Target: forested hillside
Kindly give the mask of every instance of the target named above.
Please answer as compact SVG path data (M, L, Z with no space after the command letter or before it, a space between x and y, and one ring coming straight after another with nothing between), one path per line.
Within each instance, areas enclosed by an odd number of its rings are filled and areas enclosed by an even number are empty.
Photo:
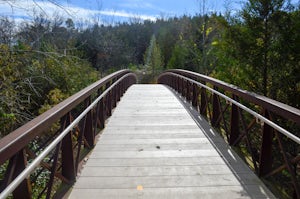
M148 81L153 83L157 74L161 71L172 68L181 68L194 71L215 77L243 88L272 98L300 109L300 5L292 6L285 0L249 0L243 7L241 12L233 14L228 13L224 14L215 13L193 16L184 16L150 21L132 20L128 22L111 25L94 24L84 28L75 26L71 18L65 19L58 16L49 20L42 15L37 15L31 21L27 21L17 26L14 21L3 17L0 20L0 132L2 137L25 122L31 119L97 79L113 71L123 68L129 68L149 75Z

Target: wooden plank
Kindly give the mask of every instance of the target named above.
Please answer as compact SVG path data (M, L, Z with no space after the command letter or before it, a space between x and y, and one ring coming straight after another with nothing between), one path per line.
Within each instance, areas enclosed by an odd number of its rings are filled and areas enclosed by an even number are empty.
M162 117L133 117L127 116L129 117L114 118L114 120L110 120L110 125L117 126L124 126L122 127L129 126L142 126L146 125L153 126L158 126L171 125L175 126L184 125L195 125L195 122L189 118L187 117ZM176 123L173 122L176 121Z
M194 120L174 95L165 87L161 85L133 85L125 94L114 111L88 160L85 165L71 193L69 198L215 198L219 197L226 198L270 198L274 197L262 183L231 149L218 134L214 132L208 124L200 117L202 125L198 126Z
M158 165L160 166L137 167L136 166L130 167L96 167L86 166L80 175L86 177L110 177L108 176L117 177L123 177L121 176L128 177L159 176L195 176L227 174L232 174L231 170L228 166L223 164L222 164L212 166L210 165L205 165L183 166L164 166ZM239 167L238 173L247 173L251 175L251 170L246 170L242 167Z
M191 133L201 135L203 135L203 131L198 128L194 128L193 126L176 126L178 127L176 130L174 126L151 126L145 125L146 126L139 127L127 126L125 130L122 126L112 127L107 128L104 130L108 133L100 135L103 136L114 134L147 134L151 135L156 134L166 134L164 133L171 134L186 134Z
M215 188L216 187L193 187L159 188L143 188L143 190L131 189L76 189L73 191L72 198L77 199L87 198L92 199L98 199L100 195L104 198L116 198L129 199L136 198L151 199L155 198L174 199L181 199L185 198L190 199L197 199L201 198L210 199L220 198L225 199L230 199L234 198L245 199L256 198L254 199L269 198L274 198L271 194L266 192L262 189L259 189L255 186L249 185L247 193L242 186L227 186Z
M182 144L178 143L180 144L160 144L159 146L155 144L126 144L118 145L102 144L95 147L94 150L101 151L152 151L171 150L189 150L214 149L214 148L210 143L200 144L196 143Z
M123 144L158 144L156 145L165 144L187 144L198 143L203 144L210 143L210 141L208 139L204 138L184 138L162 139L126 139L120 140L116 139L112 140L104 139L102 140L101 138L98 140L104 144L118 145Z
M108 152L104 151L93 151L93 152L90 156L90 158L133 158L131 157L138 158L149 158L154 157L152 158L167 157L202 157L219 156L219 154L213 149L204 149L202 150L184 150L186 151L181 150L159 151L114 151Z
M165 158L129 158L131 159L125 158L105 158L89 159L87 163L85 164L88 166L109 167L113 166L117 167L118 166L158 166L179 165L183 166L204 165L210 165L225 164L224 160L220 157L204 157L206 158L198 157L190 157L172 158L169 157Z
M90 189L133 189L140 185L146 188L157 188L180 187L201 187L216 186L214 187L225 186L240 185L239 181L231 174L223 174L219 175L214 175L192 176L153 176L131 177L133 176L127 177L89 177L81 176L73 188ZM251 182L251 184L255 184L257 182Z
M202 130L198 128L200 127L195 126L195 124L187 125L159 125L161 126L147 125L146 124L142 126L125 126L127 125L121 126L107 126L104 131L103 134L107 132L112 130L117 131L127 132L130 131L130 132L134 131L138 131L139 133L143 133L147 132L151 133L154 132L158 132L158 134L160 130L162 132L167 131L171 131L175 133L179 132L179 133L186 130L186 132L195 130L198 131L198 132Z
M114 133L102 135L101 138L102 140L107 139L167 139L186 138L204 138L206 137L202 134L198 133L160 133L152 134L154 133L142 134L138 133L134 134L134 132L129 133L125 134L124 133L119 131L119 133Z

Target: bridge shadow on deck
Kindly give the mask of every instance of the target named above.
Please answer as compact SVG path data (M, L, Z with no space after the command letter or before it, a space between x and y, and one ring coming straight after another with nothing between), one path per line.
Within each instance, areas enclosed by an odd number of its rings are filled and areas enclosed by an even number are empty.
M259 198L266 198L266 196L269 198L276 198L268 189L263 183L247 165L225 141L213 128L203 116L193 107L191 103L187 102L185 98L183 97L173 89L167 86L164 86L168 89L174 94L179 101L184 107L199 127L222 158L228 167L243 187L244 191L240 192L241 196L245 196L245 195L249 196L254 199Z

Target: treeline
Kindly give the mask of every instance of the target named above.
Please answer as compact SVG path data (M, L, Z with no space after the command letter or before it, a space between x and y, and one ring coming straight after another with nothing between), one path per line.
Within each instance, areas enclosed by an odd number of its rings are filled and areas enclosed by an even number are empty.
M151 74L152 81L160 71L172 68L181 68L194 71L212 76L251 91L265 95L300 109L300 8L293 6L286 0L252 0L247 2L239 13L232 14L228 13L222 15L216 13L160 19L154 22L150 21L132 20L128 22L111 25L94 24L84 28L75 27L73 20L56 17L50 20L42 16L36 16L32 21L23 23L17 29L13 21L4 18L0 18L0 132L2 136L89 84L104 75L116 70L128 67L144 74Z

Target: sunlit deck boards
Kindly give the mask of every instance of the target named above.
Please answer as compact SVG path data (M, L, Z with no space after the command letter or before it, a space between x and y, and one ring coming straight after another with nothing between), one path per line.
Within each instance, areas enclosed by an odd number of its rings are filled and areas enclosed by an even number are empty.
M97 144L82 171L69 197L71 198L166 198L273 198L273 196L253 173L247 167L210 128L206 123L199 127L186 110L171 91L162 85L134 85L127 91L115 110ZM210 144L213 139L214 144Z

